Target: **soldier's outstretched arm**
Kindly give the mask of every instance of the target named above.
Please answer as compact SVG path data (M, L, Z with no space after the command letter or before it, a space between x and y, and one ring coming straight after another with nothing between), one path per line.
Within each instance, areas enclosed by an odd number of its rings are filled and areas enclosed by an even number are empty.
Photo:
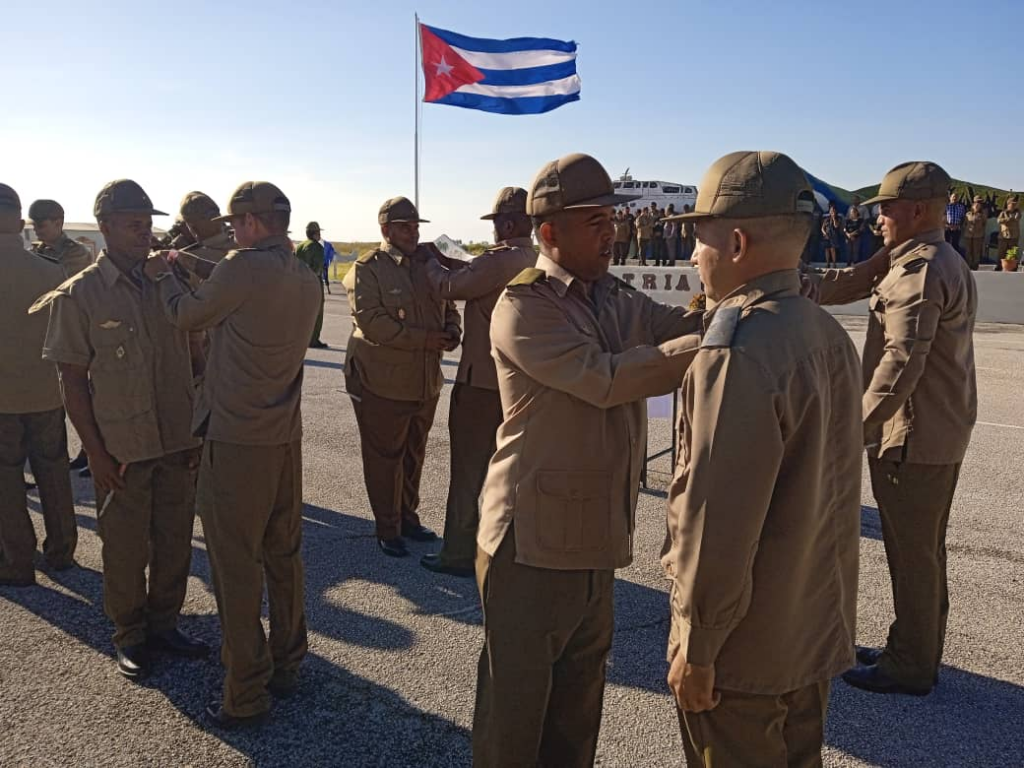
M251 275L242 262L245 251L236 251L219 263L208 279L193 292L170 272L163 273L156 281L157 289L163 304L165 314L170 322L181 330L192 331L204 330L216 326L238 308L248 295L251 283Z
M831 268L809 278L817 283L817 304L822 305L843 305L868 298L874 285L888 270L890 261L889 248L883 247L868 260L849 268Z

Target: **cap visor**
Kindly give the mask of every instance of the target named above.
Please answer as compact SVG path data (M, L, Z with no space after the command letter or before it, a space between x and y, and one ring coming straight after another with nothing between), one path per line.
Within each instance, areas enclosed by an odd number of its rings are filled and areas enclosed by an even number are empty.
M495 213L491 213L480 217L481 220L494 220L499 214Z
M861 205L870 206L879 203L899 199L897 196L891 195L878 195L862 202Z
M639 198L639 196L610 193L609 194L585 200L569 205L564 206L563 210L569 210L579 208L599 207L612 206L628 202Z
M393 219L385 223L430 223L430 221L420 218L404 218L400 219Z
M660 221L676 221L693 220L713 218L714 217L711 213L697 212L690 212L688 213L681 213L670 216L662 217Z
M232 214L224 214L210 219L211 222L224 223L228 222L232 218Z

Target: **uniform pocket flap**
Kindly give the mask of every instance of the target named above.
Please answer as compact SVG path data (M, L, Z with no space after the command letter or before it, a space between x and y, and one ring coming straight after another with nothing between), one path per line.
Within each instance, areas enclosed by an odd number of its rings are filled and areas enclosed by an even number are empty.
M607 498L610 491L610 481L608 473L597 471L578 471L562 472L549 470L538 472L537 477L537 487L539 492L546 495L569 500L590 500L598 498Z

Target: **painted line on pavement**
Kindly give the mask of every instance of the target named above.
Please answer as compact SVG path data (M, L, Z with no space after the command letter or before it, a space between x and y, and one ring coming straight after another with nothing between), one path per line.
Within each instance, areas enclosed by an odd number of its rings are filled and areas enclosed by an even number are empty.
M975 423L978 425L1004 428L1024 430L1024 426L1006 424L992 423L979 421Z

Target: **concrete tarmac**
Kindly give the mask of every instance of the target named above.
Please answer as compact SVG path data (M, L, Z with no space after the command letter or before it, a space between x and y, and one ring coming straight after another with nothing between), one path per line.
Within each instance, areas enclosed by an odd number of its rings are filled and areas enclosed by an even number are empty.
M304 541L310 650L297 697L275 705L271 722L258 732L221 733L203 726L203 707L218 696L222 673L215 653L205 662L158 657L154 674L140 685L118 675L102 603L101 561L93 490L87 480L74 479L80 538L77 568L64 573L38 572L39 586L25 589L0 588L0 766L468 766L477 659L483 635L474 581L436 576L419 567L418 557L438 546L411 543L414 558L388 559L377 550L361 472L358 435L341 368L351 321L341 285L327 298L324 337L331 349L308 353L304 394ZM980 396L979 421L960 479L948 533L951 610L941 683L929 698L874 696L834 682L824 755L827 766L1024 766L1024 481L1021 477L1024 437L1021 383L1024 379L1024 326L981 326L975 335ZM635 563L619 573L616 588L617 631L609 669L598 764L610 768L683 765L676 715L666 688L667 588L657 559L664 535L664 491L671 468L668 457L651 462L651 491L640 495ZM882 644L891 615L891 598L878 517L865 472L858 634L864 644ZM220 635L201 524L197 520L193 544L193 569L181 627L217 647ZM426 524L441 531L448 480L447 401L451 386L446 386L432 431L423 479L421 514ZM669 420L651 421L650 451L670 445ZM842 319L857 344L863 343L864 319ZM33 521L42 539L38 497L30 494ZM445 358L446 379L454 379L458 352Z

